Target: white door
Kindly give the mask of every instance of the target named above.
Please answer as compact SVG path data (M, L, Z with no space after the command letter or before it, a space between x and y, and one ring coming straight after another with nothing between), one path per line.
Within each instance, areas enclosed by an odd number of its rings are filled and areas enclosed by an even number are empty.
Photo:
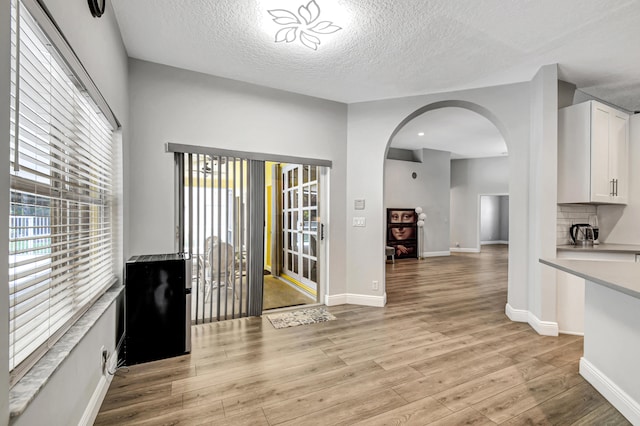
M290 165L282 168L282 259L282 273L301 288L316 297L318 289L318 275L319 267L318 262L320 221L319 216L319 167L306 165Z

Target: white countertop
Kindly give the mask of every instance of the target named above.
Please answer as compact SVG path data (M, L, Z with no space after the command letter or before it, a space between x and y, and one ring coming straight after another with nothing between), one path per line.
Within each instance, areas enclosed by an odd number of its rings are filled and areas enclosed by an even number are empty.
M578 251L591 252L634 253L640 253L640 245L630 244L620 244L606 243L602 243L598 245L587 246L577 245L569 245L571 244L557 246L557 251Z
M583 260L555 259L538 259L542 263L548 265L563 271L621 292L636 298L640 298L640 263L630 262L599 261Z

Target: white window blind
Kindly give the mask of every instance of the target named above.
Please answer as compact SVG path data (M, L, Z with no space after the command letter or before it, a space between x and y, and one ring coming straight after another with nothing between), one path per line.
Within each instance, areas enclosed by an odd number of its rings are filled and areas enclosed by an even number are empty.
M115 281L114 268L113 180L114 168L113 130L45 34L21 2L12 0L12 34L11 139L9 164L11 177L9 247L10 368L13 382L41 356L55 341Z

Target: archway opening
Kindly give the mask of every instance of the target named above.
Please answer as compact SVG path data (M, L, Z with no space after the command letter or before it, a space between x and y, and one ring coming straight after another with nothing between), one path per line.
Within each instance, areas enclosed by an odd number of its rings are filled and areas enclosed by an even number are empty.
M392 248L399 262L419 262L418 268L427 267L437 258L452 256L479 254L483 251L481 236L481 196L489 194L509 195L509 171L508 136L503 126L490 111L479 105L464 101L444 101L427 105L415 111L398 124L388 141L385 157L384 176L384 202L387 226L384 233L389 253ZM414 209L419 206L425 217L421 227L415 227L415 243L409 240L406 245L394 240L393 228L399 226L389 223L389 212L402 209ZM508 288L508 227L500 239L489 248L492 253L503 253L505 259L504 288ZM395 264L388 261L385 283L388 303L393 305L394 297L386 283L388 276L396 270ZM497 213L509 211L508 205Z

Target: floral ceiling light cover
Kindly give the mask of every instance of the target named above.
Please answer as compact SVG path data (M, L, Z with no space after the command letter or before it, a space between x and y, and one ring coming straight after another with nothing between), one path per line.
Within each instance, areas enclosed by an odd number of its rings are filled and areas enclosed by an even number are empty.
M299 40L305 46L316 51L321 42L319 36L335 33L342 28L327 20L319 20L321 11L319 6L315 0L311 0L306 6L302 5L298 8L297 13L283 9L278 9L268 10L268 13L272 16L275 23L284 27L276 31L275 38L276 43L284 42L289 43Z

